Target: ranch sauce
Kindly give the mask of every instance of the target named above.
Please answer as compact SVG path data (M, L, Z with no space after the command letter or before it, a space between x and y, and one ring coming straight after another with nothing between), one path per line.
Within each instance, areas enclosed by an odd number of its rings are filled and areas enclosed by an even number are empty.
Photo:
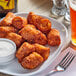
M0 57L4 57L9 55L13 53L14 51L14 47L12 43L8 41L4 41L6 40L2 41L4 40L0 41Z

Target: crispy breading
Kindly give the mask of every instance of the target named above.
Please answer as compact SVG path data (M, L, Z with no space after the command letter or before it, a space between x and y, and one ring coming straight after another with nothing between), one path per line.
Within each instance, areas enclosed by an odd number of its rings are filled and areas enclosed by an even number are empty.
M19 34L26 40L30 43L38 43L44 45L47 43L47 39L45 35L41 32L40 31L28 26L26 27L25 27L19 31Z
M48 42L49 45L54 46L59 46L61 42L60 35L59 31L55 29L51 29L51 30L47 36Z
M37 28L33 25L29 24L23 26L25 27L29 26L35 29Z
M17 29L13 28L15 27L9 26L11 27L7 26L1 26L0 28L0 32L7 32L5 33L13 32L17 32Z
M5 26L1 26L0 29L0 38L4 38L7 34L8 33L13 32L17 32L17 30L13 27Z
M10 26L12 24L12 20L15 16L15 14L11 12L8 12L4 19L0 22L0 25L3 26Z
M50 52L50 48L44 46L36 43L35 45L34 43L35 49L35 51L41 55L44 59L45 61L49 56Z
M35 51L35 49L34 45L27 43L29 42L24 42L18 50L16 54L16 56L18 59L20 63L23 59L23 58L27 56L31 53Z
M32 12L31 11L28 15L27 19L29 24L33 24L34 25L42 32L46 34L51 30L51 21L47 19L35 14Z
M11 40L15 42L16 46L19 47L24 40L25 39L21 38L23 37L15 33L10 32L12 33L9 33L4 37Z
M40 65L43 61L43 57L39 54L35 52L34 52L29 55L30 56L25 57L21 63L21 65L24 67L22 68L33 69Z
M12 25L18 29L22 29L24 26L25 24L26 26L27 22L26 18L18 16L14 17L12 21Z

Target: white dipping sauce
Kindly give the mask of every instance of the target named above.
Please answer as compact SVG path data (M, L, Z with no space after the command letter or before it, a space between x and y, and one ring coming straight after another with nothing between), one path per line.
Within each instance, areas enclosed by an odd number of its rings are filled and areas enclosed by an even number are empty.
M4 57L9 55L13 53L14 51L14 47L12 43L8 41L4 41L6 40L2 41L4 40L0 41L0 57Z
M0 65L5 65L10 64L11 61L15 58L16 48L16 44L12 41L8 39L2 38L0 38Z

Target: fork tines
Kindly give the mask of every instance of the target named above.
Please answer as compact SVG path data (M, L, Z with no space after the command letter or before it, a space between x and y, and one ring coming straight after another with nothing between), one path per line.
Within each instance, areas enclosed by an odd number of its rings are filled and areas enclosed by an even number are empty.
M68 52L62 60L58 65L59 65L65 69L68 67L75 57L75 55L73 54L74 53Z

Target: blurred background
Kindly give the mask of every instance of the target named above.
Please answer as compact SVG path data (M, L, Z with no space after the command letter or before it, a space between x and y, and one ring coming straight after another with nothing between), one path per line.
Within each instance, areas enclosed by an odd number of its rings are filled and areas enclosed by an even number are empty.
M28 12L32 11L38 13L39 15L39 13L44 15L48 15L49 16L52 5L52 0L24 0L20 1L22 0L18 0L18 12Z

